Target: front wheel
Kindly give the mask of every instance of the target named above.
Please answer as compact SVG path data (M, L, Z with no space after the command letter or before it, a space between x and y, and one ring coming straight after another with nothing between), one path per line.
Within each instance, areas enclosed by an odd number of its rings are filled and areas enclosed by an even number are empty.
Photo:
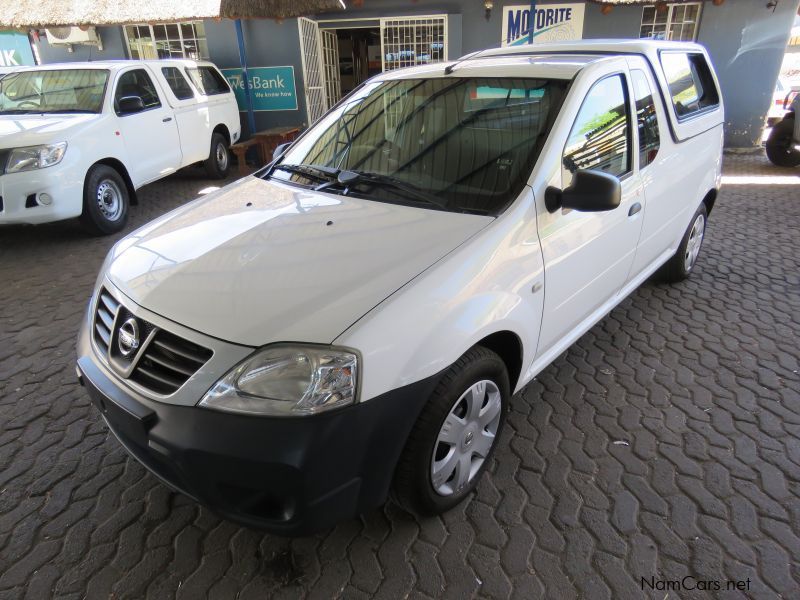
M505 421L510 393L508 375L505 365L498 355L484 347L476 346L463 355L443 376L413 428L396 470L394 484L395 495L404 506L421 514L438 514L456 506L474 490L495 449Z
M684 235L676 253L661 268L660 273L665 282L676 283L689 277L697 262L704 238L707 221L707 211L705 203L701 203Z
M124 180L117 170L107 165L99 164L90 168L85 179L83 209L80 219L84 228L94 235L108 235L124 229L128 216L129 198L128 189Z
M785 118L779 122L773 127L766 144L766 153L769 160L777 166L786 167L795 167L800 165L800 150L795 149L795 143L793 138L795 118Z
M215 179L224 179L228 175L230 168L230 155L226 138L219 133L213 133L211 141L210 154L208 159L204 163L207 172L209 176Z

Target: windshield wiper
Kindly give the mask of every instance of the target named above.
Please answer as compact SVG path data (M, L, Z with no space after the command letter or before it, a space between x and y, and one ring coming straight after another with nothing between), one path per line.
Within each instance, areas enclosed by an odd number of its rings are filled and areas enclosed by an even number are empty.
M280 163L273 166L265 175L270 176L274 170L281 170L300 175L317 179L324 182L333 182L339 173L339 170L334 168L311 165L299 164L290 164Z
M447 209L447 202L434 194L423 190L413 185L402 181L392 176L369 172L343 170L338 173L336 180L320 185L316 189L321 190L336 184L344 186L346 190L355 185L364 184L374 187L388 188L412 199L435 205L443 209Z

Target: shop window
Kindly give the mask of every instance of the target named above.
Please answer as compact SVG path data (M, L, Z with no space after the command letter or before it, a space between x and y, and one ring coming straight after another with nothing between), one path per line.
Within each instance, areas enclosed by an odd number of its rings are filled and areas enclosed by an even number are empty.
M447 19L446 15L426 17L407 17L385 18L381 19L382 48L382 63L383 71L412 66L441 62L447 60Z
M639 139L639 169L643 168L652 163L658 152L660 145L660 137L658 121L652 92L650 85L644 72L635 68L631 73L635 97Z
M179 69L176 67L165 67L161 69L168 84L176 99L183 100L193 98L194 94L190 85Z
M127 25L124 29L131 59L179 59L183 58L196 60L205 59L209 57L204 26L202 21L185 22L150 25L146 24L132 25Z
M643 10L640 32L640 38L679 41L692 41L696 40L699 21L702 6L702 2L689 2L685 3L673 3L645 6Z
M565 187L570 184L574 171L581 169L591 169L600 170L619 177L631 171L629 116L625 82L622 75L613 75L605 78L596 83L586 96L569 136L564 150L563 161L562 182Z

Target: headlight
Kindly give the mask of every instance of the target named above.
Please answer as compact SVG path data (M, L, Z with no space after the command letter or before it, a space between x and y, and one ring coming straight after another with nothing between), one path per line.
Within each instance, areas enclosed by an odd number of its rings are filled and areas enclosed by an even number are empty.
M66 150L67 142L60 142L55 144L24 147L12 149L9 155L6 167L6 172L11 173L39 169L49 167L58 164L62 159Z
M267 346L243 361L213 386L198 404L203 407L229 412L283 416L297 416L310 415L355 403L358 374L358 356L352 351L330 347L307 345L282 345Z

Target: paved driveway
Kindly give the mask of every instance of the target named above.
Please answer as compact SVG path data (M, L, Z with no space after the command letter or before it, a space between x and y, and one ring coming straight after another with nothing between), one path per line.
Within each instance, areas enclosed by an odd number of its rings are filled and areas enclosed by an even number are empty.
M347 597L626 598L705 597L699 590L675 592L665 580L681 580L691 587L707 579L725 588L727 579L740 580L754 598L800 598L800 185L736 184L724 188L712 217L699 268L691 280L674 288L647 282L512 400L512 412L495 461L472 502L440 518L418 520L392 505L313 538L284 539L233 526L163 486L125 453L109 434L74 378L74 338L99 266L113 239L87 239L75 224L0 229L0 598L184 598ZM139 225L213 184L190 171L144 188L130 227ZM772 168L762 157L726 158L726 176L795 175Z

